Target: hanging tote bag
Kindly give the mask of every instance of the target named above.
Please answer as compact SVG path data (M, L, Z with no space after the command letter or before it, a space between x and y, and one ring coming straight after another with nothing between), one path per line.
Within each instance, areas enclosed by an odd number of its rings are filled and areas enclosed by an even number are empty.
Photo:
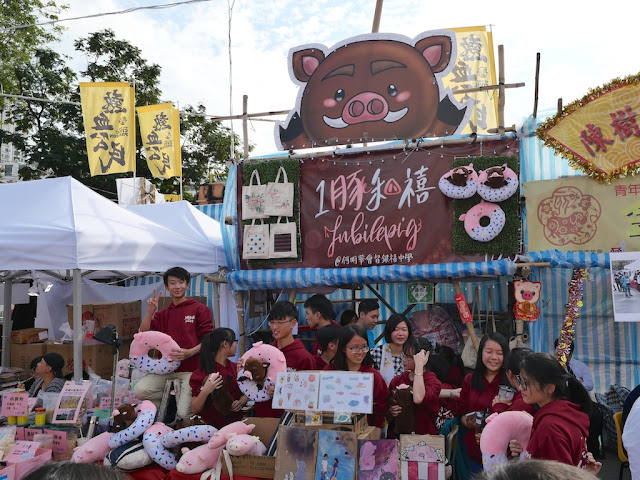
M280 220L284 217L279 217L277 222L270 225L270 258L297 258L297 227L295 222L288 222L285 217L285 223L280 223Z
M294 184L289 182L285 169L281 166L279 169L275 182L269 182L266 187L266 192L265 213L270 216L293 217ZM282 174L283 181L279 182Z
M269 224L262 224L262 220L259 224L255 224L255 220L252 220L252 224L244 226L243 241L243 259L269 259Z
M266 218L269 216L265 213L266 185L261 185L260 178L257 168L252 173L250 178L249 185L242 187L242 219L259 219ZM257 183L253 184L255 177Z

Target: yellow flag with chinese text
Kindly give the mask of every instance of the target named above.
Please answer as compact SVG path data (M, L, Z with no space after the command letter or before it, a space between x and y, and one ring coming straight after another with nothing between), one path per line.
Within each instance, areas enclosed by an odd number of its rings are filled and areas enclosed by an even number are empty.
M180 139L180 124L179 111L173 108L171 103L157 105L138 107L138 114L142 139L146 154L148 167L155 178L170 178L175 176L182 177Z
M126 82L81 82L80 87L81 104L86 140L87 150L91 176L135 171L135 98L134 89Z
M456 35L457 52L456 63L443 80L444 88L450 88L458 102L464 102L471 97L475 104L469 122L461 134L476 133L487 133L487 129L498 127L498 89L468 93L455 93L468 88L473 88L497 84L492 34L485 26L474 27L452 28Z

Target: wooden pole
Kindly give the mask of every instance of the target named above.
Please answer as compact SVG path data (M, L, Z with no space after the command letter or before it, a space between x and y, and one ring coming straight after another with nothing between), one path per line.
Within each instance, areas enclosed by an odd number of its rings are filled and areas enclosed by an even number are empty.
M560 114L562 112L563 104L562 98L559 98L557 104L557 113Z
M241 340L239 343L240 351L239 356L243 355L245 352L245 346L246 341L245 334L245 328L244 297L244 292L238 291L236 294L236 307L238 322L238 330L239 336Z
M540 60L540 54L539 51L536 55L536 66L535 81L534 98L534 102L533 117L536 118L537 116L538 102L539 82Z
M475 348L478 352L479 344L479 340L473 326L473 322L469 322L465 324L468 330L470 338L471 338ZM459 281L451 278L451 282L457 295L464 295L460 287Z
M248 127L247 109L248 101L248 96L243 94L243 114L242 118L243 124L243 135L244 143L243 141L244 153L244 160L248 159L249 155Z
M379 32L379 28L382 8L383 2L383 0L377 0L375 10L373 23L372 28L372 33L377 33Z
M498 110L498 130L500 135L504 135L504 117L505 95L505 87L504 82L505 78L504 69L504 48L503 44L498 46L499 68L499 87Z
M296 291L294 288L289 294L289 302L295 304L296 295Z

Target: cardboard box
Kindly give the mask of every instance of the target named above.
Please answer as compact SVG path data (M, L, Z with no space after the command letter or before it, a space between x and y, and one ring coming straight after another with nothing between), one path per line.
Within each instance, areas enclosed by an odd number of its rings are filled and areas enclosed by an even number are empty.
M26 329L16 330L11 332L11 343L20 344L25 344L43 342L48 339L48 328L28 328Z
M168 307L172 301L171 295L164 294L160 299L158 303L158 311ZM186 299L192 299L196 300L206 306L207 306L207 297L203 296L187 296Z
M88 366L98 375L102 378L107 379L111 379L113 368L113 351L112 347L92 339L83 339L82 357L83 363L83 368L86 372ZM65 365L63 369L63 375L73 374L74 366L73 344L69 343L54 343L59 341L52 340L45 343L45 353L55 352L63 356L65 360ZM125 340L121 346L119 352L119 359L128 358L131 341Z
M120 338L127 339L132 339L134 334L138 332L141 321L141 300L131 302L82 304L82 316L83 332L84 336L89 336L97 332L106 325L111 324L115 325L116 329ZM68 322L71 328L73 328L73 305L67 305L68 315Z
M21 368L30 373L30 364L33 359L46 353L46 347L44 343L35 343L33 344L11 344L10 349L10 366L12 367Z
M276 457L262 456L244 455L239 457L231 456L232 467L234 475L269 479L274 479ZM280 419L276 418L263 418L251 417L247 419L247 424L254 424L255 428L250 435L257 435L265 446L268 446L274 434L278 427ZM222 463L222 474L229 475L228 471L224 460Z
M295 412L295 417L291 425L291 426L318 430L329 430L352 431L359 435L365 432L368 426L366 414L352 414L352 424L343 423L337 424L333 423L334 419L333 414L323 414L322 423L317 425L305 425L305 412Z

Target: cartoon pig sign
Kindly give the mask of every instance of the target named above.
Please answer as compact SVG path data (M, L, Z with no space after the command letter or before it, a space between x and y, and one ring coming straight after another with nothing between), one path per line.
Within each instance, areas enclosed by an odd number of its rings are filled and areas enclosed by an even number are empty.
M541 282L514 280L514 294L515 298L514 313L517 320L533 321L537 320L540 314L540 308L536 305L540 298Z
M317 44L296 47L289 51L289 72L292 79L300 88L296 105L285 122L276 124L276 144L282 149L304 148L395 139L409 139L456 134L464 130L472 111L471 99L462 105L441 87L441 80L455 64L456 56L455 33L448 31L429 31L412 40L400 35L369 34L351 38L329 49Z

